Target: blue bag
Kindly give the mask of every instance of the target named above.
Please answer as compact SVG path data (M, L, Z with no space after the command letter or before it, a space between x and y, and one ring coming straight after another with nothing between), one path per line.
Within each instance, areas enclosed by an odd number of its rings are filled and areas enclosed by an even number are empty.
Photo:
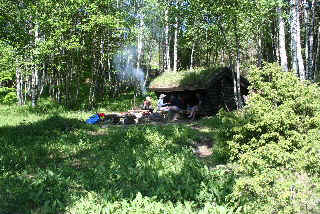
M100 118L98 114L97 114L90 116L89 119L86 120L86 123L89 124L94 124L100 121Z

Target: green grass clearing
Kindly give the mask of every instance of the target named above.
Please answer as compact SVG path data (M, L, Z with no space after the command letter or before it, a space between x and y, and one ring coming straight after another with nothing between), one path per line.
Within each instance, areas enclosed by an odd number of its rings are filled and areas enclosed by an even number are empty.
M91 112L64 112L53 111L43 115L39 112L29 112L25 109L16 107L0 106L0 142L1 146L0 153L0 213L96 213L100 212L123 213L206 213L213 210L224 210L225 196L231 191L233 179L231 174L224 170L209 170L210 166L222 162L213 155L209 160L203 161L193 154L191 146L194 142L200 141L203 136L211 138L211 134L200 128L196 129L182 124L174 124L158 126L149 125L120 127L111 127L107 129L102 129L94 125L87 125L83 122Z

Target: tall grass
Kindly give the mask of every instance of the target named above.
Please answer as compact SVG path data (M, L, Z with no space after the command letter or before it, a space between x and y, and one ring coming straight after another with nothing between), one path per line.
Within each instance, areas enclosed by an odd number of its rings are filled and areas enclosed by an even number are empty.
M207 69L205 68L200 67L192 70L184 70L177 72L165 72L160 75L151 82L150 85L151 88L164 88L179 87L186 88L190 87L197 88L205 88L209 86L212 75L221 69L222 68L216 67Z
M200 141L203 136L213 137L209 134L184 125L167 125L155 126L151 125L101 128L97 126L88 125L83 122L91 112L72 112L57 108L49 108L47 104L34 109L5 106L0 106L0 213L173 213L214 213L219 211L227 213L225 206L225 197L230 193L233 183L233 176L227 170L210 170L207 162L201 160L193 154L191 147L194 142ZM210 164L215 162L213 158Z

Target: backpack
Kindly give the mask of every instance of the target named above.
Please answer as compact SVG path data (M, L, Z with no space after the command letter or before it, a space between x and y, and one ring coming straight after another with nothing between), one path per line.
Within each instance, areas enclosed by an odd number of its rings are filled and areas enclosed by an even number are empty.
M89 124L94 124L100 121L100 118L98 114L95 114L91 116L90 115L89 119L86 120L86 123Z

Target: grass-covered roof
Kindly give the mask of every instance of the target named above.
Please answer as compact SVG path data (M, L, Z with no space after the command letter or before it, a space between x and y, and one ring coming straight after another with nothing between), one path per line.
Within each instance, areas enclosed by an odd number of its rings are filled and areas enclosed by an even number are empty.
M163 73L157 77L152 81L151 82L149 88L152 90L185 90L206 89L208 86L209 82L215 72L219 71L219 68L213 68L209 69L201 68L196 68L198 69L188 70L184 70L176 72L171 72L167 71Z

